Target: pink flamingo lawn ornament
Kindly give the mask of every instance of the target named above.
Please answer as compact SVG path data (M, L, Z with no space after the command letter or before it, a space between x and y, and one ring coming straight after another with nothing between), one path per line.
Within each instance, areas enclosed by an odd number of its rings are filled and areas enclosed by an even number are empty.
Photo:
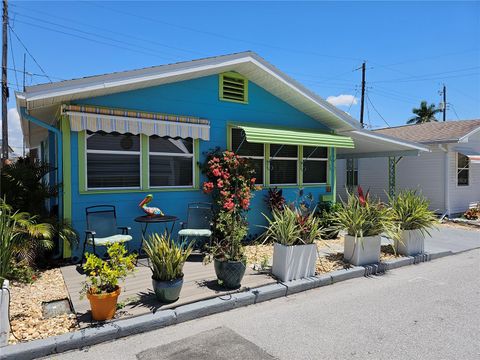
M164 214L159 208L155 207L150 207L146 206L153 200L153 194L149 194L140 202L139 206L147 215L151 217L156 216L163 216Z

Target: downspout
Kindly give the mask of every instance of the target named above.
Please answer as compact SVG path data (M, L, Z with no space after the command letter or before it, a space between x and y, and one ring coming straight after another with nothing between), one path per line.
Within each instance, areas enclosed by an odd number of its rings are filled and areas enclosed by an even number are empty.
M437 145L441 151L442 150L445 154L445 160L444 167L445 165L444 178L445 183L444 186L444 196L445 212L442 216L443 219L446 216L450 217L450 204L449 183L449 163L448 152L448 148L441 144Z
M21 117L25 118L26 120L46 129L50 131L55 134L57 148L58 160L58 165L56 181L57 185L61 184L61 179L63 179L63 149L62 136L61 131L57 128L46 123L32 116L27 113L25 108L21 106ZM59 199L58 203L59 207L59 219L63 218L63 190L59 192Z

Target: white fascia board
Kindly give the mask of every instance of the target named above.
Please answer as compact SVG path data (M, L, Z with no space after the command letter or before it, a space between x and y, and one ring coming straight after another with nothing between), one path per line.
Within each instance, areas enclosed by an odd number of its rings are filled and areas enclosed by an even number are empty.
M27 102L40 100L53 99L59 97L91 92L105 89L126 86L133 84L158 80L197 72L201 73L217 69L223 67L228 67L250 62L264 71L305 98L340 120L353 129L359 128L357 122L347 114L343 114L340 110L330 108L329 104L317 96L312 96L307 90L287 79L278 71L274 70L262 59L248 55L240 58L219 62L218 59L213 63L206 65L197 65L150 75L138 76L122 79L114 79L110 81L100 81L83 84L79 84L75 86L66 86L59 83L57 88L35 92L25 94Z
M248 61L246 58L236 59L237 60L227 61L222 63L181 69L158 74L136 77L132 77L121 80L104 81L71 87L61 90L61 86L58 86L60 90L54 91L49 90L41 91L36 94L33 92L31 96L27 96L27 101L43 100L46 99L70 95L116 87L129 85L137 83L145 82L182 75L194 72L202 72L226 66L236 65Z
M377 134L370 131L364 130L354 130L352 131L347 131L346 134L350 133L353 134L368 137L373 139L391 143L415 149L421 151L430 152L429 148L413 142L401 140L393 137L382 135Z
M468 142L469 137L477 133L478 132L480 132L480 125L479 127L473 130L467 134L461 137L458 141L459 142Z

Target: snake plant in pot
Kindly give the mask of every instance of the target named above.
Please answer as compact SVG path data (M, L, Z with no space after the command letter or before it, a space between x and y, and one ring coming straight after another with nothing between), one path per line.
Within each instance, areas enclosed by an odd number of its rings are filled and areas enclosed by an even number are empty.
M152 234L144 243L143 248L149 259L150 268L152 272L152 283L155 294L158 300L164 303L170 303L178 300L183 284L183 279L184 275L183 270L184 265L192 250L193 242L188 243L188 245L184 242L177 244L167 233L161 234Z
M364 195L362 188L358 186L358 195L349 193L347 202L344 202L335 212L335 223L334 227L346 231L344 242L344 260L354 265L363 265L377 263L380 261L381 246L381 234L385 233L390 236L394 236L396 228L394 223L391 209L378 201L370 198L368 192Z
M429 229L432 229L438 221L433 212L429 208L429 203L427 199L413 190L406 190L399 193L395 196L389 197L389 201L393 214L394 219L399 227L399 235L395 240L395 250L400 254L409 256L424 253L424 242L426 235L430 236Z
M273 210L271 219L264 215L268 222L264 236L266 241L270 240L274 240L274 248L272 268L272 274L282 281L288 281L307 277L315 275L317 252L315 241L321 239L321 228L319 220L314 214L314 211L305 213L300 209L286 206L281 210Z
M125 279L128 274L134 271L136 255L132 254L128 256L125 246L121 243L114 243L107 247L108 260L104 260L93 254L86 253L86 261L82 268L87 276L81 292L82 296L86 294L91 306L92 316L93 320L102 321L112 319L115 315L118 298L121 292L120 286L118 285L119 281Z

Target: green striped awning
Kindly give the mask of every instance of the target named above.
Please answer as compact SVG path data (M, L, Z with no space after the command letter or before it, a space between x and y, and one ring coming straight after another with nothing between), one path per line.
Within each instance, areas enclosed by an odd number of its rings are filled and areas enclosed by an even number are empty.
M267 128L244 126L239 126L245 133L247 141L253 143L262 143L288 145L323 146L324 147L351 148L355 147L353 140L350 137L307 131L287 130L275 128Z

